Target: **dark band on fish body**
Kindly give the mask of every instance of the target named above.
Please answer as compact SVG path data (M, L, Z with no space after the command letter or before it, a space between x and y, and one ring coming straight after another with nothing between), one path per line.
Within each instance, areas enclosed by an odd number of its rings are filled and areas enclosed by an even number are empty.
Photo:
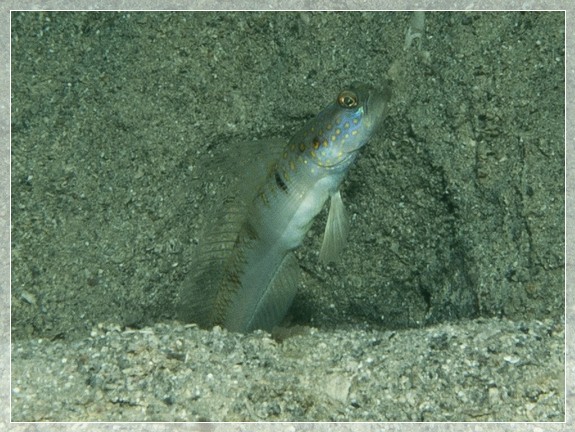
M281 189L286 193L288 193L288 188L287 184L286 184L278 171L277 170L274 174L275 179L277 186Z

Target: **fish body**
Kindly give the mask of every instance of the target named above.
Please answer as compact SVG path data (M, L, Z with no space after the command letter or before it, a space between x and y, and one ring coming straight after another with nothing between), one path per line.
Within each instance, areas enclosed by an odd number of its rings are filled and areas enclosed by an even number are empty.
M219 325L231 331L246 332L261 328L269 331L283 319L297 291L299 268L292 251L300 246L314 219L330 197L332 201L319 259L324 262L335 261L345 243L347 223L339 189L344 177L357 156L359 149L365 145L383 118L386 104L390 96L390 89L377 90L357 83L340 92L336 99L294 135L271 165L264 180L253 192L248 202L228 210L232 216L222 223L225 227L209 239L201 255L191 288L185 287L189 301L183 310L189 319L207 327Z

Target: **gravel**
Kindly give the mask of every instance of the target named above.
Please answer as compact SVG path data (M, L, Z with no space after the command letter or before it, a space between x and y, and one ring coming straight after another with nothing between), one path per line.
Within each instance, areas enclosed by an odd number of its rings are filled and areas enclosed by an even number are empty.
M479 320L405 331L347 328L326 332L310 327L297 327L286 330L274 338L262 331L243 336L216 328L208 331L177 323L161 324L137 330L102 325L95 328L89 338L71 343L41 339L13 343L12 407L13 421L384 421L564 421L564 333L562 323L553 321L514 322L495 319Z

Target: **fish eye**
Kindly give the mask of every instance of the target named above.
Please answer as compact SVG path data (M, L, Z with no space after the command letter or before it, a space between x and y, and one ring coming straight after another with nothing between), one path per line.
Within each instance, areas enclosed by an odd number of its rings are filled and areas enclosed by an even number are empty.
M353 92L349 90L343 90L338 96L337 101L340 106L344 108L353 108L357 106L359 102L358 96Z

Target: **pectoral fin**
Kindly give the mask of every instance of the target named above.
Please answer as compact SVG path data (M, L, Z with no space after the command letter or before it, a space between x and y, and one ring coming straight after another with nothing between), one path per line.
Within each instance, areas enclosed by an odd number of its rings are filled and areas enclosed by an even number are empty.
M346 243L348 228L348 222L340 192L338 191L330 197L330 208L319 257L321 262L325 264L332 262L336 262Z

